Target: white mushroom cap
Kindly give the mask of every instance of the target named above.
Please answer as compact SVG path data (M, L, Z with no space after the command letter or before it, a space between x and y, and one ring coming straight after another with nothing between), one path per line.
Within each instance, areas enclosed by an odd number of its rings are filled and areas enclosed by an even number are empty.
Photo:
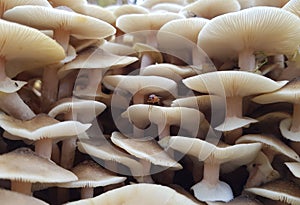
M291 12L300 17L300 1L298 0L291 0L287 2L282 8L283 10L287 10L287 11Z
M48 203L42 201L36 198L26 195L11 191L3 189L0 189L0 195L1 203L7 205L14 205L18 204L27 205L48 205Z
M45 158L39 156L29 149L27 148L20 148L11 152L0 155L1 166L0 167L0 178L33 183L37 182L46 183L59 183L73 181L77 180L76 175L69 171L60 167L53 162Z
M98 39L105 38L112 35L116 32L115 28L109 24L105 22L92 17L87 16L73 12L50 8L46 7L34 6L18 6L5 12L4 17L5 19L27 25L38 29L45 30L51 29L53 30L58 29L62 29L69 32L69 34L77 38L92 39Z
M166 205L180 204L189 205L195 205L197 204L190 199L183 195L178 193L174 190L166 186L159 185L153 184L145 184L141 183L141 184L128 185L123 187L112 190L93 198L74 202L67 203L66 205L82 205L95 204L108 205L113 204L118 205L116 204L131 205L138 205L142 203L144 205L151 205L155 204Z
M124 4L120 6L113 11L114 16L117 18L123 15L130 14L145 14L149 13L149 10L143 7L138 5Z
M300 178L300 163L298 162L287 162L283 163L285 164L295 177Z

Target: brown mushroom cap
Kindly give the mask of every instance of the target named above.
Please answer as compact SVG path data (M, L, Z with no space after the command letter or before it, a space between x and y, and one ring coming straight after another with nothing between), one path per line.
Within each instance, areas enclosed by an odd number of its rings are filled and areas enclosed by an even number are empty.
M113 132L111 138L112 142L118 146L125 150L132 155L136 156L137 158L144 159L150 162L155 165L166 167L169 167L175 170L180 169L182 169L182 166L168 155L159 145L155 140L151 139L138 139L128 138L118 132Z
M184 7L181 11L187 18L196 16L198 17L202 17L207 19L211 19L217 16L228 13L233 12L239 11L240 9L240 5L238 1L236 0L223 1L221 0L198 0Z
M277 200L286 203L294 205L296 205L300 203L300 186L291 181L277 180L276 181L270 182L260 187L249 188L245 189L245 191L274 200Z
M148 205L158 204L163 205L182 204L187 205L195 205L197 204L190 199L183 195L178 193L174 190L166 186L159 185L153 184L145 184L141 183L141 184L128 185L123 187L112 190L93 198L74 202L67 203L66 205L78 205L99 204L103 205L116 204L126 204L135 205L139 204Z
M14 205L18 204L29 205L48 205L48 203L42 201L36 198L26 195L11 191L3 189L0 189L0 193L1 203L7 205Z
M116 31L113 26L105 22L92 17L87 16L73 12L50 8L46 7L34 6L18 6L5 12L4 18L8 20L13 21L30 26L43 30L52 29L62 29L66 31L71 35L77 38L92 39L98 39L105 38L114 34Z
M14 151L1 155L0 156L1 165L0 168L0 178L34 183L38 182L45 183L59 183L73 181L77 180L77 177L71 172L60 167L50 160L44 158L39 156L29 149L27 148L20 148Z
M87 160L82 162L70 170L79 178L77 179L79 180L70 182L57 184L56 186L60 187L71 188L92 187L97 187L101 186L101 187L122 182L126 180L126 177L121 177L117 176L114 174L103 168L101 166L90 160Z

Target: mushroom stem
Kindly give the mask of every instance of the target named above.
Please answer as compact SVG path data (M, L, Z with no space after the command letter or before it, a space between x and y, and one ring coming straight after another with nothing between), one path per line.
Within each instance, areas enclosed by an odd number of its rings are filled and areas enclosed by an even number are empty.
M157 31L150 31L150 33L151 34L147 35L146 43L151 46L155 48L159 47L158 46L156 37Z
M87 86L88 88L92 88L96 90L97 91L98 89L101 93L102 88L102 84L101 83L103 76L103 70L101 69L92 69L87 72L88 74L88 78L89 82Z
M242 110L243 98L238 96L233 96L235 97L226 97L226 118L235 117L242 118ZM243 132L242 128L237 128L237 129L225 132L224 133L224 141L229 144L234 144L234 143L238 138L242 136L242 132Z
M66 53L68 48L70 36L69 32L66 31L62 29L55 29L53 32L53 39L55 39L63 48Z
M60 149L56 143L54 143L53 145L52 143L52 147L51 160L53 161L57 164L61 163L60 162L60 155L61 157Z
M77 136L74 136L67 139L63 140L61 156L61 160L60 163L63 168L67 169L71 169L73 166L74 161L75 157L76 146Z
M300 104L294 104L293 107L293 112L292 121L290 129L290 131L295 132L300 132Z
M278 67L278 68L283 69L284 67L284 55L274 55L272 58L273 63L279 66Z
M72 72L60 80L59 87L58 96L58 100L64 98L71 97L73 93L76 80L77 80L78 72L74 71L76 72Z
M0 81L4 80L7 76L5 70L5 65L6 61L5 58L1 57L0 58Z
M142 71L142 69L143 69L148 66L153 64L154 63L154 59L153 61L151 54L147 53L144 53L141 58L140 71L140 75Z
M143 183L154 183L153 179L152 178L150 173L151 167L151 162L143 159L139 159L139 162L142 164L143 168L143 176L137 178L138 182Z
M300 155L300 142L290 141L289 144L290 147L299 155Z
M24 120L29 120L35 117L35 114L29 107L20 97L17 93L0 93L0 108L7 113L17 119Z
M170 136L170 125L161 123L161 124L156 125L158 126L159 140L160 140L167 136Z
M133 137L136 138L140 138L144 137L144 130L143 129L139 129L139 128L133 125Z
M205 161L204 161L203 178L202 180L205 180L208 184L212 186L212 187L218 184L219 182L219 176L220 168L220 164L215 162L212 162L212 160L208 159Z
M11 181L11 190L16 192L28 195L32 195L31 186L33 185L29 182L25 182L15 181Z
M81 199L83 199L92 198L94 195L94 188L92 187L85 187L81 188Z
M52 150L52 139L46 138L45 139L41 139L35 142L35 151L38 155L43 157L49 159L51 158Z
M241 52L240 51L239 56L238 65L240 69L240 70L247 71L254 71L256 67L255 66L256 63L255 58L255 54L254 56L253 51L245 50Z

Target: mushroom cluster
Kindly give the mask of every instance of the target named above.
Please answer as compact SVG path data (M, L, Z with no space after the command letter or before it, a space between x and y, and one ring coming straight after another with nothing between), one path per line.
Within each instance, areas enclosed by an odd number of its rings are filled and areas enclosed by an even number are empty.
M226 1L218 0L145 0L136 4L114 5L103 7L85 0L0 0L0 204L102 204L131 204L191 205L202 204L285 204L300 205L300 21L300 0L230 0Z

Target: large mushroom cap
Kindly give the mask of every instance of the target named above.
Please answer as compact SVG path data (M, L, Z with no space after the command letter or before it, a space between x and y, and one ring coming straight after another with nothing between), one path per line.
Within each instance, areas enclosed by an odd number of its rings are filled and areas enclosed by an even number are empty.
M256 74L248 72L242 71L217 71L198 75L183 80L183 83L188 87L199 92L205 93L214 94L227 97L238 96L242 97L251 95L265 93L274 91L280 88L285 85L288 81L283 81L277 82L270 79L266 77Z
M26 195L11 191L3 189L0 189L0 193L1 203L7 205L14 205L18 204L29 205L48 205L48 203L42 201L36 198Z
M0 30L1 34L0 41L1 46L0 53L4 59L6 63L6 73L8 77L14 77L19 73L25 70L33 69L37 68L51 64L56 63L65 58L65 54L62 47L58 44L52 39L45 35L41 32L35 29L25 26L0 19Z
M129 185L116 189L110 191L93 198L84 200L79 200L81 201L67 203L66 205L83 205L94 204L109 205L111 204L138 205L142 203L144 205L151 205L155 204L166 205L178 204L191 205L197 205L192 200L170 188L165 186L152 184L135 184L133 185Z
M59 183L73 181L77 180L77 177L71 172L60 167L53 162L45 158L39 156L29 149L27 148L20 148L13 151L0 156L1 167L0 165L0 178L4 179L17 180L34 183L38 182L43 183Z
M87 16L73 12L45 7L37 6L29 6L18 6L5 12L4 18L8 20L13 21L30 26L43 30L52 29L62 29L69 32L72 35L77 38L92 39L98 39L105 38L112 35L116 32L115 28L109 24L105 22L92 17Z
M233 59L237 59L238 53L244 50L248 50L252 52L260 51L271 54L281 54L292 55L298 48L300 40L299 31L300 33L300 23L298 17L291 13L278 8L268 7L255 7L227 14L216 17L206 24L199 34L198 39L198 45L206 52L209 57L225 61L230 58Z

